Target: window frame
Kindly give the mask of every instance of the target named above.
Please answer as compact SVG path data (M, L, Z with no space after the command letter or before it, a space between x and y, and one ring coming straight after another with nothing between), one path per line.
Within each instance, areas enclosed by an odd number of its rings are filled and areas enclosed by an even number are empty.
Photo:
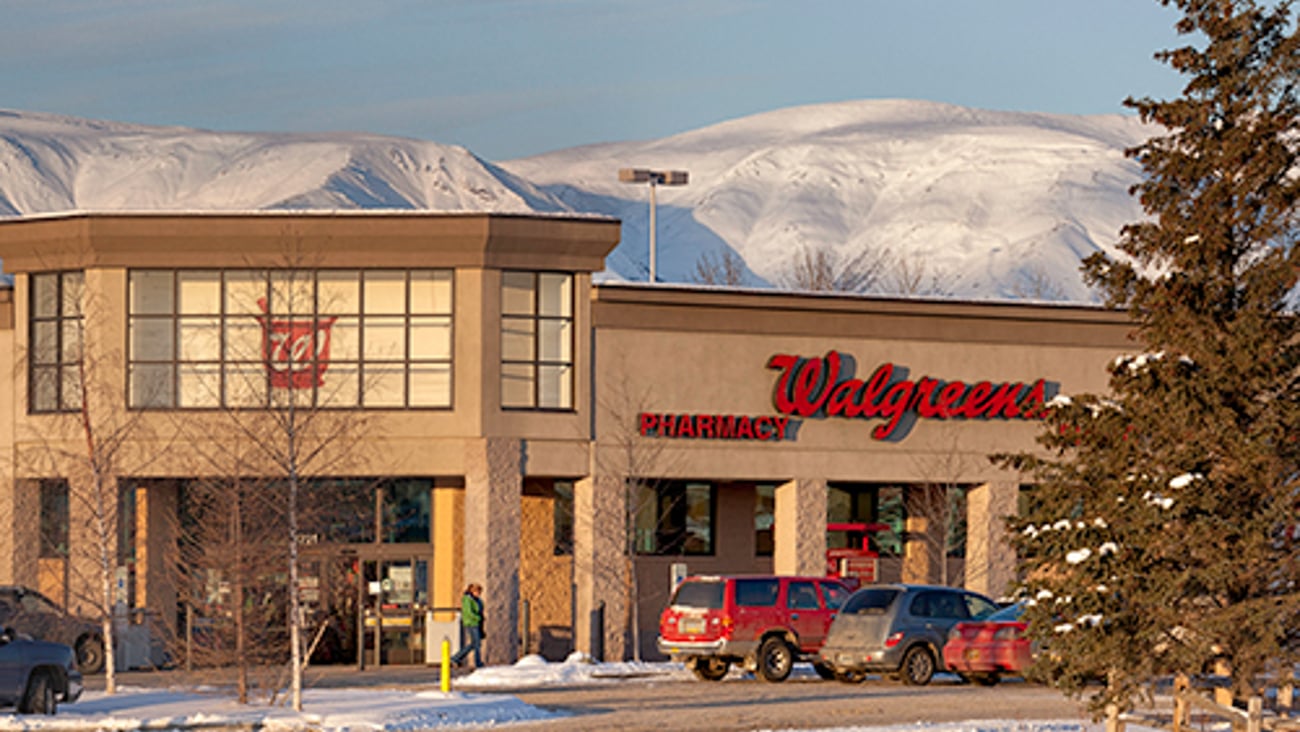
M81 367L84 358L85 290L85 270L54 270L28 273L27 324L28 329L27 388L27 414L53 414L78 412L82 409L81 398L72 403L66 396L64 373L66 369ZM54 314L40 315L37 301L38 281L52 278L54 289ZM41 350L38 343L38 325L53 324L53 361L37 362L37 353ZM48 407L38 405L38 371L53 373L53 405ZM75 325L81 341L75 359L65 360L65 327L69 325ZM76 304L76 313L66 313L67 297L65 293L68 280L78 279L80 292ZM84 391L79 377L75 383L80 391Z
M686 480L641 483L639 489L653 492L653 504L635 510L653 512L653 524L648 530L653 540L652 548L646 551L641 548L641 536L636 536L633 542L635 553L640 556L715 556L717 552L718 530L718 484L708 481ZM708 548L702 551L686 551L690 535L688 518L689 510L688 495L690 486L703 486L708 488L707 510L708 514L707 538ZM674 493L667 507L669 515L664 515L665 499L667 493ZM679 516L681 520L680 526L666 523ZM639 532L643 530L633 516L634 531ZM639 501L641 497L637 496L633 499Z
M334 403L320 385L310 386L310 396L294 403L308 409L453 411L455 407L456 276L453 268L232 268L164 268L145 267L128 269L126 280L127 315L125 389L129 411L217 411L229 409L273 410L281 407L297 389L278 389L271 386L266 359L259 351L256 358L232 356L229 347L234 332L259 316L231 310L228 301L232 281L246 281L253 290L261 291L272 312L264 312L262 318L290 317L295 321L332 322L342 317L355 323L357 341L355 357L345 360L332 355L327 364L352 370L345 378L355 379L356 398L344 404ZM386 313L368 311L365 302L368 276L399 274L404 288L402 312ZM137 311L132 297L136 274L159 273L170 278L169 309L166 313ZM401 319L403 328L401 357L367 357L366 328L376 319ZM181 287L185 275L213 274L217 278L216 312L186 313L181 298ZM421 367L445 367L448 383L445 403L412 404L412 375ZM447 309L427 312L412 308L413 284L418 275L444 276L448 285ZM188 321L216 320L214 358L185 358L182 326ZM343 313L322 302L322 277L343 272L355 276L356 308ZM137 328L148 322L167 323L169 356L165 358L139 358L132 348ZM187 366L215 369L216 395L200 404L183 404L182 376ZM367 403L367 375L396 367L402 372L401 403ZM447 341L446 358L414 358L414 329L420 324L446 327ZM273 298L277 286L287 282L294 288L301 286L310 294L309 312L280 313ZM134 380L150 366L166 371L169 387L160 400L146 399L134 392ZM246 403L234 397L233 377L241 369L258 372L257 384L252 388L257 398ZM311 369L321 362L313 355Z
M571 413L576 411L576 354L577 344L576 321L577 297L577 278L575 273L558 270L533 270L503 269L500 273L500 309L501 331L500 380L500 408L504 411L526 411ZM543 315L541 311L542 292L540 282L543 275L563 276L568 280L567 316ZM545 366L559 367L568 366L567 406L542 406L542 388L541 369ZM505 358L506 325L508 321L530 321L532 328L532 358L528 360ZM508 366L529 366L532 374L531 403L527 405L506 404L505 374ZM559 322L568 324L567 362L542 359L542 322ZM528 275L531 280L532 313L515 313L507 310L506 297L506 279L508 275Z

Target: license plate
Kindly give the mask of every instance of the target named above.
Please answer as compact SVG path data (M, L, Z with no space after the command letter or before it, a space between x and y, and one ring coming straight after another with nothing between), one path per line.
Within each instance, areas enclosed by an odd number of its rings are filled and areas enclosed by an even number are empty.
M854 663L855 659L853 655L848 653L840 653L837 657L838 663L843 664L850 664Z
M699 634L704 632L705 628L705 623L704 618L698 617L681 617L678 622L678 631L687 634Z
M980 656L980 652L975 649L966 649L963 654L964 658L969 661L975 661L979 660Z

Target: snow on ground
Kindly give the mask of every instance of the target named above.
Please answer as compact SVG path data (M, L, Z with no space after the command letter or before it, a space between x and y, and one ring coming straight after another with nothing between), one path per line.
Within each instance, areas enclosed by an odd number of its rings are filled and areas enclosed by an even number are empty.
M563 718L563 714L534 707L507 693L488 693L494 690L685 680L693 676L679 663L595 663L578 653L561 663L549 663L538 656L529 656L510 666L490 666L453 680L452 692L419 690L403 691L371 688L309 689L303 692L303 712L297 713L287 706L287 694L281 694L277 706L237 704L229 690L210 687L159 689L127 686L111 697L97 691L85 693L77 703L61 705L56 717L11 714L0 716L0 732L15 730L116 730L209 728L223 726L259 726L268 730L318 730L325 732L396 731L491 728ZM941 724L919 723L892 726L827 728L821 732L1100 732L1102 726L1071 720L979 720ZM802 663L796 666L795 677L815 677L812 667ZM728 678L740 680L749 674L734 670Z

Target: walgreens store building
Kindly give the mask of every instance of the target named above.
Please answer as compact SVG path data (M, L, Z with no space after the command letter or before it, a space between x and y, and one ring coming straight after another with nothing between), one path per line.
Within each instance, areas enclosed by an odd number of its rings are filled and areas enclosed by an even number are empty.
M603 607L605 657L628 655L634 642L652 656L655 621L666 600L674 563L693 573L825 573L827 549L859 544L863 537L827 524L882 524L869 535L880 580L945 582L999 595L1016 571L1001 525L1028 490L987 456L1033 448L1044 402L1059 394L1105 390L1105 365L1128 345L1124 315L1088 307L908 300L591 282L619 238L619 222L600 218L375 212L294 214L72 214L0 221L0 259L13 284L0 301L0 352L10 365L0 392L0 582L33 586L73 610L85 609L94 590L100 539L79 426L84 402L104 425L125 426L113 463L111 551L117 600L130 617L164 634L181 634L186 613L220 617L229 601L229 577L176 549L191 535L229 517L191 512L198 490L240 479L278 491L280 468L242 453L240 434L285 441L274 425L288 407L333 429L300 437L326 455L303 474L300 597L315 619L329 619L338 660L353 661L359 648L386 663L424 662L428 622L441 620L470 580L485 586L488 659L509 662L525 649L555 657L592 646L590 616ZM635 614L640 632L624 632Z

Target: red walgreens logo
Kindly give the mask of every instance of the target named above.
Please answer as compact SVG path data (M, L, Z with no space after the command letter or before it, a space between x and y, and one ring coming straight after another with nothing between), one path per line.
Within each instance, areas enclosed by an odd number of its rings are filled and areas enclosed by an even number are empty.
M906 368L887 362L878 366L867 381L854 378L853 358L832 350L824 357L805 358L786 354L773 355L767 368L781 371L774 393L775 408L780 413L798 417L882 418L886 421L872 430L871 435L876 440L900 439L907 434L916 418L937 419L1013 419L1038 420L1044 417L1048 383L1041 378L1029 384L1023 382L945 381L929 377L909 379Z
M323 378L329 362L330 352L331 328L337 317L316 317L300 319L269 317L266 298L259 298L257 302L262 315L257 318L263 329L262 355L273 388L304 389L323 385Z

